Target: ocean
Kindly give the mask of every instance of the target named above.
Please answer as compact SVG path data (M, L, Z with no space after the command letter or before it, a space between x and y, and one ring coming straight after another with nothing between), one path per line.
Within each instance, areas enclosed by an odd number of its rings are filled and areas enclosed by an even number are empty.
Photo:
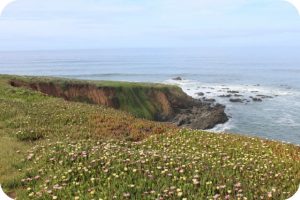
M0 74L36 75L43 76L51 76L93 80L114 80L144 82L156 82L180 85L186 93L195 98L204 98L196 93L202 92L206 98L213 98L218 103L226 105L226 112L230 117L229 123L216 126L212 131L235 133L281 141L300 145L300 58L295 51L286 52L282 50L266 49L216 49L210 48L194 49L164 49L147 48L143 49L119 49L85 50L47 51L0 52ZM233 99L241 99L243 103L237 102L231 102L229 97L220 97L231 93ZM253 101L251 97L260 98L262 102ZM177 76L182 77L181 81L171 80ZM264 94L267 98L262 98Z

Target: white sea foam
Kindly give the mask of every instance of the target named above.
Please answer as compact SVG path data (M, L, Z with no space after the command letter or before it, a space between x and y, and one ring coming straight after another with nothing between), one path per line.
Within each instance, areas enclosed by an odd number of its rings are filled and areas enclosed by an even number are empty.
M219 124L214 127L215 128L210 129L210 131L221 133L224 132L229 132L227 131L232 130L233 127L234 129L234 124L232 119L229 120L229 121L223 124Z
M224 104L229 105L232 103L227 101L230 99L218 97L221 95L228 94L228 91L238 91L242 99L250 100L251 101L247 103L252 103L251 98L257 95L262 95L269 96L274 98L278 97L295 96L300 96L300 91L285 88L275 87L256 85L251 85L217 84L213 83L209 84L200 82L199 81L187 80L178 81L174 80L166 80L165 83L177 85L183 89L187 94L195 98L200 98L202 97L196 94L199 92L203 92L207 98L215 98L218 102ZM269 98L265 98L264 101L269 101ZM300 104L298 101L298 107Z

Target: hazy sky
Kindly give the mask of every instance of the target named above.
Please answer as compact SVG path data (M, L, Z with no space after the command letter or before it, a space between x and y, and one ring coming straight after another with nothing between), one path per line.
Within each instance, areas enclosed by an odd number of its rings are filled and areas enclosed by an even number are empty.
M259 47L300 47L300 17L295 8L282 0L16 0L5 9L0 19L0 50L50 49L79 49L133 47L204 47L208 46L225 47L246 47L250 46Z

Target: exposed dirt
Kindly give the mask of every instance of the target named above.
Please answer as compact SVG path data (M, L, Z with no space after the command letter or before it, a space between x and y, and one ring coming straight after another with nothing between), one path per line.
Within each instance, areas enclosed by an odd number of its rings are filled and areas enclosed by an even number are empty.
M159 105L161 105L161 116L171 116L175 113L174 112L172 108L172 106L167 96L163 93L159 91L155 92L154 91L154 95L156 100Z

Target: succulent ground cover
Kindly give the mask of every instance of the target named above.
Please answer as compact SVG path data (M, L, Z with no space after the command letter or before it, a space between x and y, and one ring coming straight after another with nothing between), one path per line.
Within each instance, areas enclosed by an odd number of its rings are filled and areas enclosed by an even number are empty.
M300 146L230 134L221 134L185 129L178 129L170 125L137 119L126 113L99 106L80 103L69 102L24 89L14 88L8 85L9 76L2 76L0 80L0 181L7 193L19 199L142 199L272 199L285 199L291 196L298 188L300 181Z
M223 134L217 135L205 132L188 130L182 130L174 134L153 136L140 142L130 142L122 140L83 140L73 141L69 140L34 146L23 162L34 163L35 167L26 169L30 177L21 180L27 191L22 193L22 198L53 199L284 199L292 194L296 190L299 183L299 150L289 145L282 145L272 142Z

